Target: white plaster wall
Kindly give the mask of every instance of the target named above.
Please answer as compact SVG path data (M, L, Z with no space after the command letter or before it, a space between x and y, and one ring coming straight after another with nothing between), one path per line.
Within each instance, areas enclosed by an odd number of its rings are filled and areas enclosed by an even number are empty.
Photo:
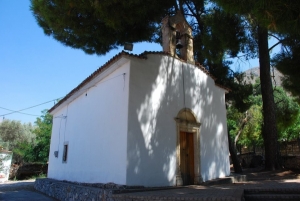
M54 110L54 115L49 158L48 177L60 180L64 180L91 183L104 183L113 182L119 184L126 184L126 162L127 139L128 97L128 83L130 62L127 62L89 89L83 90L81 95L63 108ZM63 164L62 159L64 141L68 143L69 148L67 162ZM57 159L54 155L54 151L60 151ZM65 118L61 117L68 116Z
M176 124L174 119L182 108L186 107L192 109L201 125L200 130L201 152L201 173L204 180L208 180L229 175L229 165L227 135L226 113L225 106L225 95L224 90L216 86L213 80L201 71L190 64L182 63L178 60L172 57L152 54L148 55L146 60L134 59L131 62L129 106L128 140L127 141L127 176L126 181L127 185L162 186L170 186L175 185L176 165ZM185 92L183 92L183 76L184 80ZM184 70L182 75L182 66Z

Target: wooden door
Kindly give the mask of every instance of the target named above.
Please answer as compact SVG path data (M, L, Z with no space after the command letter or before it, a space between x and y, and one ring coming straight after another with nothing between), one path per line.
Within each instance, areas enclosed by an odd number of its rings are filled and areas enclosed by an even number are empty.
M183 182L183 185L190 185L194 184L194 146L193 133L184 132L180 132L180 166L181 174Z

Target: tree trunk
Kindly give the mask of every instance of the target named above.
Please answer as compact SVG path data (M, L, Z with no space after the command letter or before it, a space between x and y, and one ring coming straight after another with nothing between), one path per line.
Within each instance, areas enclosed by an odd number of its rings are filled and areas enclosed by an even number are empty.
M264 142L265 150L265 168L268 170L274 170L278 168L279 161L278 154L277 130L275 112L275 105L272 84L271 80L270 67L270 59L268 47L268 33L267 29L262 27L258 26L258 44L259 52L260 74L261 89L263 104L263 118L264 116L263 125L263 130L262 130Z
M228 137L229 151L231 156L232 164L233 162L234 172L237 173L242 173L243 171L239 160L237 156L237 152L234 145L233 141L230 136L228 131Z
M236 148L237 145L237 142L245 126L247 121L249 121L247 119L248 115L247 117L247 110L246 112L246 116L242 121L240 128L237 135L236 136L234 140L234 149L237 150L237 146Z

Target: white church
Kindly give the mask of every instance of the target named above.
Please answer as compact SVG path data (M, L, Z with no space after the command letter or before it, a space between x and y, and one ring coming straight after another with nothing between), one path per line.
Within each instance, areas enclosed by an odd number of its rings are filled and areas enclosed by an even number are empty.
M196 184L217 178L228 176L230 172L225 101L225 95L229 90L216 84L214 77L200 65L195 63L193 53L193 44L192 29L181 14L177 12L175 16L164 18L162 22L163 52L145 52L139 55L131 54L123 51L115 56L88 77L49 110L53 117L53 125L49 157L48 178L77 182L94 183L107 183L112 182L120 185L153 187L158 186L176 186ZM176 46L180 48L179 57L176 53Z

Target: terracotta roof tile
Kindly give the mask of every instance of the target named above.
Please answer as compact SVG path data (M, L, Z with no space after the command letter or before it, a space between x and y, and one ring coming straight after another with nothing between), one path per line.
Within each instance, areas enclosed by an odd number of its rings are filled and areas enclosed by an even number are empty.
M211 77L215 82L216 78L217 77L214 77L205 67L200 64L200 63L197 62L194 64L206 74Z

